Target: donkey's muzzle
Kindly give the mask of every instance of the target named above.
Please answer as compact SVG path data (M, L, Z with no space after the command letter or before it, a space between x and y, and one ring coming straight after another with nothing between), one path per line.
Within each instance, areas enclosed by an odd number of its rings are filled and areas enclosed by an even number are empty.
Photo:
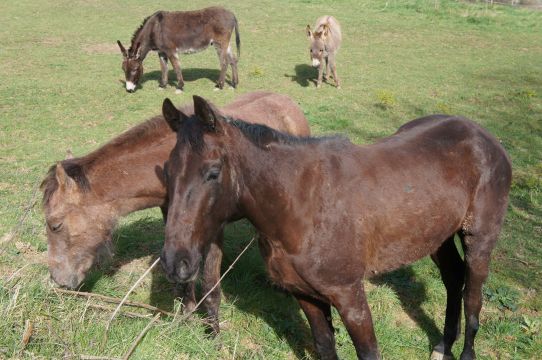
M130 81L127 81L126 84L126 91L130 93L133 93L135 91L136 85L136 84Z

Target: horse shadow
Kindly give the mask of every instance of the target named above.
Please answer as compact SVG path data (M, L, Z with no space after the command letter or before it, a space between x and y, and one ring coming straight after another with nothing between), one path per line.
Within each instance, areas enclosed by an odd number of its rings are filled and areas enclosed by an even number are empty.
M442 334L440 330L436 325L434 319L423 310L421 306L427 299L427 288L423 281L418 280L411 266L410 265L398 269L394 271L370 278L370 282L380 286L385 285L391 287L398 297L402 307L406 314L425 332L431 346L429 350L441 340Z
M223 295L238 310L261 319L278 337L286 341L297 358L305 358L307 354L316 357L311 334L308 324L293 296L282 291L269 281L258 249L254 246L242 256L221 283ZM107 263L90 273L84 285L80 290L92 292L98 280L105 276L113 276L125 265L135 260L153 255L148 262L148 267L157 259L163 246L164 234L164 221L157 217L146 217L119 227L114 234L115 256ZM428 296L424 283L416 280L413 268L409 266L392 272L372 278L371 282L377 285L386 285L391 287L397 294L406 313L424 330L431 344L436 344L440 340L441 334L434 322L424 311L421 306ZM155 266L150 275L151 281L149 304L173 313L176 297L175 285L168 282L160 266ZM246 228L252 228L245 222L239 222L227 227L223 261L221 267L222 274L227 270L247 243L249 236L242 236ZM197 290L197 300L203 295L198 285ZM227 320L223 313L220 320Z
M192 82L201 79L207 79L215 83L219 81L218 80L220 75L220 69L198 68L183 68L182 73L184 82ZM156 71L145 72L141 77L139 85L142 87L148 81L155 81L159 83L161 79L161 70L154 70ZM177 80L176 75L174 70L168 70L168 86L177 86ZM229 79L228 73L225 82L231 85L231 81Z
M312 84L316 85L316 80L318 76L318 70L313 67L307 64L299 64L295 66L295 75L284 74L284 76L289 78L293 81L297 82L301 87L307 87Z

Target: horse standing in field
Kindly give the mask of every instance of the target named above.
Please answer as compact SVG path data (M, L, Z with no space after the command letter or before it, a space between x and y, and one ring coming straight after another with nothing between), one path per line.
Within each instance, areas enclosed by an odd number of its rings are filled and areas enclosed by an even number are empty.
M313 66L318 69L318 74L317 87L321 87L324 71L324 61L326 70L325 77L329 78L331 70L337 88L340 88L340 81L337 75L336 68L336 56L341 44L342 39L340 23L332 16L323 16L317 19L313 32L308 24L306 29L308 38L311 43L309 51Z
M290 136L264 126L223 117L203 98L195 97L195 118L165 118L180 134L166 166L169 206L162 260L166 271L179 282L190 280L198 271L203 253L231 219L247 218L259 231L259 246L271 279L294 295L308 319L318 353L322 359L337 359L330 307L335 307L351 337L359 359L380 359L379 352L362 279L375 274L390 271L430 254L439 269L447 292L446 314L443 338L434 348L432 359L452 359L451 348L460 331L461 302L464 296L465 338L461 360L475 359L474 338L478 329L482 298L482 286L487 277L490 254L496 243L506 212L511 179L511 163L504 149L496 139L472 121L460 117L437 115L420 118L405 124L393 135L368 146L357 146L342 138L315 138ZM455 233L460 237L465 257L461 259L454 242Z
M122 67L125 73L127 92L134 92L143 72L143 61L150 50L158 51L161 69L160 88L166 88L168 80L168 59L172 64L177 77L177 92L182 92L184 84L178 53L194 53L205 49L210 45L215 46L219 59L221 68L217 85L219 89L223 89L228 64L232 69L232 86L236 88L238 81L237 59L232 51L230 40L234 29L237 49L237 58L240 54L240 40L237 19L233 13L221 7L211 7L200 10L180 12L173 12L159 11L146 18L132 36L130 49L126 50L120 41L117 42L123 56Z
M111 252L111 236L117 219L134 211L160 206L166 219L167 199L163 173L163 166L176 142L176 135L162 116L157 116L127 131L86 156L62 161L51 167L42 184L43 195L43 208L47 225L49 268L53 280L61 286L76 289L81 285L90 269L101 257ZM254 92L241 95L233 102L222 109L224 114L264 124L294 134L309 135L308 123L300 107L287 96L266 92ZM221 248L215 246L210 248L205 260L203 286L205 292L218 282L222 252ZM206 311L218 318L218 307L220 299L220 288L216 289L204 304ZM183 300L184 309L190 310L195 306L194 283L185 285ZM188 106L182 109L184 116L193 116L193 106ZM177 110L172 106L168 109L170 114L175 114ZM217 322L211 326L217 331Z

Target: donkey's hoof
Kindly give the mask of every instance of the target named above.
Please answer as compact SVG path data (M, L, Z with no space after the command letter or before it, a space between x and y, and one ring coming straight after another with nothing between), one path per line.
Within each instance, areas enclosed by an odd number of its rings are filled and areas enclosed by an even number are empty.
M342 87L339 85L336 86L337 89L341 89Z
M182 94L183 92L183 90L178 88L175 90L176 95L177 94Z
M446 355L435 350L434 350L431 355L430 360L451 360L453 359L452 356L448 355Z
M214 91L218 91L223 90L221 88L217 87L216 87L212 90Z
M158 90L164 91L162 90L165 90L165 87L160 86L159 85Z

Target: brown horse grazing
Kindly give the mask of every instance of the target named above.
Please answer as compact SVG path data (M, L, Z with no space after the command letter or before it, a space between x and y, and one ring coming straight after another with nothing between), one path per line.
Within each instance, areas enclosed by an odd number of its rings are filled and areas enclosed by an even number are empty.
M112 232L117 218L141 209L159 206L166 211L167 203L162 168L175 144L176 134L172 132L167 122L160 116L151 119L129 130L86 156L62 161L52 167L42 184L44 213L47 225L49 268L53 280L59 285L70 288L79 288L93 264L97 262L100 255L109 253ZM294 134L309 135L308 123L298 105L287 96L266 92L254 92L239 96L237 100L223 108L225 114L264 124ZM220 274L221 249L213 248L214 253L207 256L204 283L214 286ZM189 309L194 303L193 286L189 286L184 302ZM194 109L190 106L183 109L183 113L192 114Z
M180 281L191 280L198 269L202 254L229 220L245 217L260 231L259 245L271 279L295 295L308 319L319 355L324 359L337 359L329 306L336 307L353 341L360 359L379 359L379 354L363 283L364 277L395 269L430 254L439 268L448 296L443 340L434 349L433 358L451 357L451 347L458 334L463 287L466 330L462 360L474 359L473 341L478 328L482 285L487 276L490 254L495 245L506 212L511 176L511 164L505 151L496 139L473 122L463 118L441 115L428 116L407 123L393 135L368 146L356 146L343 138L301 138L290 136L263 126L223 117L202 98L194 97L196 117L175 119L174 127L179 131L177 143L166 166L169 207L162 261L170 276ZM455 233L462 239L465 262L459 255L454 243Z
M232 69L232 86L236 87L238 83L237 59L233 53L230 44L231 35L234 30L236 36L237 58L240 54L240 40L237 19L233 13L221 7L211 7L195 11L173 12L159 11L144 19L143 23L133 34L130 47L127 52L119 40L117 42L123 56L123 62L122 67L125 73L126 83L126 89L129 93L134 91L143 72L143 61L150 50L158 51L161 68L161 75L160 88L167 87L168 77L168 71L167 60L171 61L178 79L177 91L181 92L184 85L179 59L177 52L188 53L194 53L205 49L210 45L214 45L219 58L221 69L217 85L219 89L223 88L228 64Z

